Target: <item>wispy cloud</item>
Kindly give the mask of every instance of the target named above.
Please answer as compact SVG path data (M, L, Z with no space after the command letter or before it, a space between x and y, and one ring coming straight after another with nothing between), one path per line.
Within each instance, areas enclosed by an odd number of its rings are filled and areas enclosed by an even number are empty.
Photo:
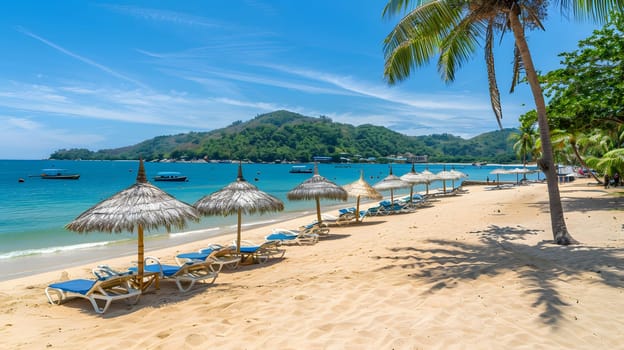
M140 87L144 88L148 88L146 85L135 79L131 78L116 71L106 66L68 50L63 47L48 40L44 38L21 27L17 27L16 30L51 47L64 54L78 60L82 62L98 69L110 75L115 77L132 83Z
M394 103L398 103L415 108L434 109L442 108L446 109L467 110L483 110L488 108L487 101L476 103L467 100L466 96L452 96L437 94L426 95L422 94L417 95L404 93L381 84L372 84L357 80L349 76L339 76L334 74L280 65L268 64L262 65L286 73L329 84L354 93ZM475 96L471 96L472 101Z
M241 119L245 120L256 114L258 110L269 111L286 107L270 103L245 101L222 97L190 96L184 92L169 91L165 93L137 90L108 89L99 87L65 86L58 88L50 86L27 84L12 82L7 85L0 84L0 110L12 110L39 116L52 115L68 116L83 119L107 120L130 123L169 126L194 130L210 130L228 125L231 121Z
M145 8L137 7L133 6L113 5L106 4L101 6L120 13L148 20L151 20L163 22L168 22L181 25L194 26L211 27L211 28L227 26L227 25L221 22L208 19L208 18L186 14L178 12Z

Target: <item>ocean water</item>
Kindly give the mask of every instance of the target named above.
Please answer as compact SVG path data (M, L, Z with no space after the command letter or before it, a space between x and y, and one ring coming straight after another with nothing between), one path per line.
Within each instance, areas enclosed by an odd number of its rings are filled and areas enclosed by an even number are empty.
M0 160L0 261L27 256L55 254L59 252L90 249L136 240L134 233L111 234L94 232L85 234L79 234L66 230L64 226L93 205L130 186L135 182L138 161L68 161L34 160ZM159 171L177 171L189 177L189 182L151 182L178 199L192 204L201 197L216 191L236 179L238 164L188 163L144 163L149 180ZM290 174L291 164L243 164L243 174L246 180L283 201L285 205L285 212L243 217L243 225L269 224L284 219L314 212L315 208L313 201L289 201L286 197L287 192L303 181L309 178L311 174ZM192 223L182 232L167 233L163 230L146 232L146 240L166 244L168 239L197 239L232 231L236 222L236 216L219 217L205 217L198 223ZM358 179L360 171L364 171L365 178L371 185L388 175L389 166L381 164L319 164L319 173L340 185L345 185ZM468 179L477 180L496 179L490 172L500 166L492 165L478 167L467 164L416 164L416 170L420 172L426 168L435 173L453 168L469 175ZM80 180L44 180L38 176L44 168L66 169L81 174ZM410 164L392 164L393 173L399 176L411 170ZM322 201L323 208L350 206L354 200L346 202ZM500 181L516 181L516 175L500 175ZM442 188L442 182L434 182L429 188ZM408 194L409 189L395 191L395 195ZM425 191L424 185L416 185L415 191ZM537 174L531 174L530 179L537 179ZM201 237L193 236L200 231Z

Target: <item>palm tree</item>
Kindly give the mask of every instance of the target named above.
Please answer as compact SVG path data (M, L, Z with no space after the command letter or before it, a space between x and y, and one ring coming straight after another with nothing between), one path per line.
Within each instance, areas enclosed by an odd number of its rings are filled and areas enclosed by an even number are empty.
M624 169L624 148L617 148L619 149L614 149L606 153L600 158L596 157L591 157L587 159L587 163L596 169L604 173L611 175L619 171L618 169Z
M445 81L453 81L457 69L470 58L478 46L480 38L485 40L485 53L492 106L499 125L501 116L500 99L494 73L494 64L492 46L495 31L503 32L511 29L515 39L513 72L514 84L518 81L518 72L523 69L531 89L536 107L538 124L542 146L542 157L537 163L546 175L548 188L551 223L554 240L557 244L566 245L576 242L569 233L565 223L554 163L545 101L525 35L525 29L542 28L541 20L545 18L547 2L540 0L389 0L384 9L382 16L386 17L407 12L384 41L385 64L384 75L387 81L391 85L408 77L413 68L427 64L439 52L438 69ZM563 11L572 12L573 17L590 18L600 21L607 19L609 11L614 8L620 10L624 7L623 0L602 0L590 1L575 0L557 2Z
M554 141L555 147L553 148L565 149L567 154L569 153L568 149L571 149L576 159L581 166L586 169L589 169L589 167L581 154L580 146L589 146L589 138L581 132L568 132L561 130L553 130L551 137ZM589 174L599 183L603 183L594 173L590 171Z
M511 140L514 141L513 148L516 153L526 167L528 160L528 155L532 154L535 147L537 133L533 125L522 125L519 129L519 133L514 133L510 135Z

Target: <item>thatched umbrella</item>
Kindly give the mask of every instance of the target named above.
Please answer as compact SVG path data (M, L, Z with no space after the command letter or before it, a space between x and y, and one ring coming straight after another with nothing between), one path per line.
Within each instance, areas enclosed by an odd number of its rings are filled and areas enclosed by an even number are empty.
M113 232L132 231L137 227L138 237L138 278L141 290L143 286L144 266L144 241L143 234L144 229L149 230L164 226L169 232L172 226L181 229L185 227L187 220L199 221L198 212L190 205L178 200L147 181L143 162L140 158L136 183L126 189L119 192L111 197L100 202L81 214L74 220L65 226L69 230L80 232L100 231L105 232Z
M355 214L356 222L359 222L359 218L360 198L363 197L375 200L380 200L383 196L371 186L364 179L363 171L362 169L359 179L352 183L348 184L342 187L347 191L349 196L357 198L356 205L356 210Z
M419 184L428 184L430 181L425 177L415 171L415 167L413 162L412 165L411 170L407 173L401 176L400 179L407 182L411 184L410 189L410 204L414 203L413 202L413 191L414 185Z
M518 185L519 181L519 174L523 174L523 178L526 179L526 174L532 173L536 171L536 170L529 169L525 167L521 168L515 168L507 171L507 173L512 174L516 174L516 182Z
M503 168L497 168L499 169L495 169L489 173L491 174L495 174L497 179L497 185L499 182L499 175L502 174L509 174L508 170L507 170Z
M322 224L320 205L320 198L346 201L348 197L348 193L340 186L324 177L319 175L318 170L318 166L315 162L314 170L314 174L310 179L306 180L287 193L287 198L290 200L309 200L313 199L316 201L317 219L319 225Z
M261 214L268 212L276 212L284 210L283 202L276 198L260 190L255 186L244 179L242 173L242 164L239 163L237 179L222 189L211 194L203 197L196 202L194 206L202 215L221 215L225 216L236 213L238 215L237 234L237 253L240 253L241 239L241 232L242 214L252 214L257 212Z
M393 192L395 189L406 188L410 187L412 185L410 183L402 180L398 177L392 173L392 168L390 165L389 175L375 184L373 188L379 191L390 190L391 196L391 203L394 203Z
M426 193L428 196L429 192L429 185L431 182L439 180L437 176L433 173L426 169L420 173L420 177L421 175L427 182L425 183L426 187Z
M452 187L455 188L455 183L454 185L455 180L457 180L468 177L468 175L464 173L453 168L449 172L455 176L455 179L452 179Z
M443 170L436 174L438 178L438 180L442 180L442 189L446 194L446 180L452 180L454 181L458 179L457 175L454 174L449 171L445 170Z

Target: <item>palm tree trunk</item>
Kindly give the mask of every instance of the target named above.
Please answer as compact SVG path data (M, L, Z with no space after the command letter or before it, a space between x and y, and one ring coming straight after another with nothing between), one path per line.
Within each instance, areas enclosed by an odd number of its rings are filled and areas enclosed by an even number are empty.
M541 169L546 175L549 198L549 202L552 230L555 243L561 245L568 245L577 242L572 238L567 229L564 217L558 184L558 181L553 159L553 153L547 116L545 102L541 88L524 33L524 29L519 19L519 8L515 7L509 11L509 17L511 28L514 34L515 43L521 55L526 75L535 101L541 140L542 144L542 158L537 162Z
M575 142L571 142L571 145L578 160L582 167L588 170L590 169L587 165L584 160L581 156L579 152ZM600 180L592 171L588 171L591 175L599 184L603 184L602 180Z

